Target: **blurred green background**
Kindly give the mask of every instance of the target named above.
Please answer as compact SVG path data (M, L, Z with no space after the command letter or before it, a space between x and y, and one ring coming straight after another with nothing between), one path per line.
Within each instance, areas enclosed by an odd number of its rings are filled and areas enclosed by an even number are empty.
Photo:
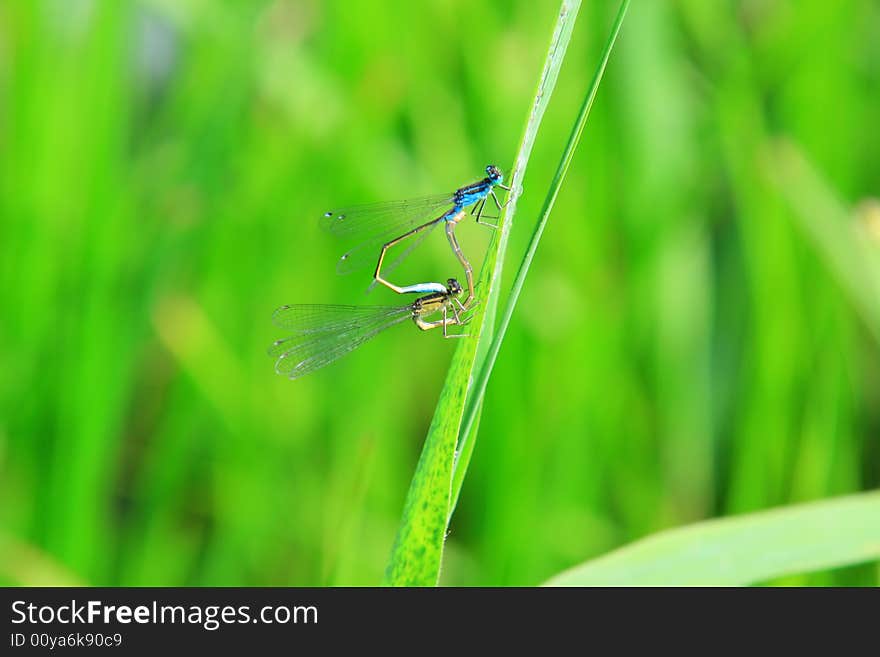
M333 267L342 247L315 220L328 207L447 191L478 178L490 161L510 170L555 19L557 2L440 0L412 1L9 0L0 11L0 582L116 585L361 585L379 583L410 480L454 344L404 324L332 366L294 383L277 376L264 350L279 335L268 318L283 303L398 303L389 291L364 292L370 274L339 277ZM632 5L572 169L551 218L489 387L478 442L447 544L443 584L535 585L560 570L665 527L880 486L880 355L875 337L767 171L762 154L772 139L787 139L845 205L868 209L851 217L880 235L870 202L880 188L880 6L877 2L642 0ZM512 238L508 273L515 270L618 4L586 1L529 168ZM439 233L394 278L400 282L458 275ZM877 584L875 564L785 579L786 584ZM477 263L489 236L469 221L459 238Z

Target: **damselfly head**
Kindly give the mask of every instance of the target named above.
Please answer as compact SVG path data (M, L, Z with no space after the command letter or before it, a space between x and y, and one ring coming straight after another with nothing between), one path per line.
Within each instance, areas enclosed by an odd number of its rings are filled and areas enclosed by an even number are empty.
M459 282L453 278L449 278L446 285L448 294L453 296L458 295L463 291L461 286Z
M498 184L503 182L503 174L501 170L494 165L488 165L486 168L487 175L490 181L494 184Z

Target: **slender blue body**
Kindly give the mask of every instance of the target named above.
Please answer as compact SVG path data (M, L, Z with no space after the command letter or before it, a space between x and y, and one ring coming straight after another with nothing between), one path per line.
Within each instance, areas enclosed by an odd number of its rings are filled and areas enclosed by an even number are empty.
M415 294L446 293L443 284L428 282L405 286L396 285L382 276L382 266L388 250L406 240L411 240L409 248L386 268L386 272L394 268L433 228L442 223L455 256L464 267L469 291L464 306L469 305L473 297L473 269L459 246L454 233L455 226L467 216L465 209L469 208L477 223L495 228L493 224L481 220L486 202L491 198L499 213L504 207L495 194L494 187L510 191L503 183L503 173L495 165L487 165L485 178L457 189L452 194L354 207L323 213L324 227L340 235L353 235L365 228L369 233L369 237L341 256L336 268L341 274L356 269L370 257L372 248L381 245L381 250L374 271L374 284L381 284L400 294ZM400 226L401 233L389 240L394 226ZM439 215L433 213L442 210Z
M385 244L376 267L373 278L399 293L415 293L442 292L446 289L438 283L424 283L403 287L391 284L380 277L380 272L385 253L389 247L412 234L419 232L429 226L442 222L446 224L447 237L456 256L464 267L468 284L468 295L464 305L468 306L472 298L474 289L472 267L462 252L454 235L454 226L465 217L464 208L473 206L477 212L478 223L482 214L482 207L491 194L500 210L501 207L493 193L493 188L499 185L503 188L503 174L496 166L490 165L486 167L487 177L481 180L456 190L452 197L452 207L439 217Z

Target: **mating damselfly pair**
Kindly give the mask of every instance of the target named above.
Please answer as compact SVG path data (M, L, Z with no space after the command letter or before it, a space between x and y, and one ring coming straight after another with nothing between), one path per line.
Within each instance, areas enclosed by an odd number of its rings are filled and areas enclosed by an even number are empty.
M450 332L449 326L464 326L470 319L469 312L476 302L472 267L462 250L455 235L455 227L470 213L479 224L495 228L487 219L498 218L483 213L490 198L499 213L504 207L495 192L495 188L510 191L503 183L503 174L496 166L490 164L486 169L486 177L456 190L452 193L407 200L356 206L326 212L321 218L322 227L339 237L349 239L355 244L342 255L337 264L337 272L345 274L374 264L372 287L379 283L399 294L421 294L413 303L398 306L288 305L278 308L273 315L273 322L290 334L270 345L269 354L277 358L275 371L292 379L298 378L335 361L386 329L410 319L423 331L441 327L445 338L465 337L464 333ZM446 236L452 251L464 270L467 292L462 301L463 288L457 279L449 278L446 283L426 282L399 286L385 278L441 223L445 228ZM385 263L386 256L393 247L404 244L407 248L390 263Z

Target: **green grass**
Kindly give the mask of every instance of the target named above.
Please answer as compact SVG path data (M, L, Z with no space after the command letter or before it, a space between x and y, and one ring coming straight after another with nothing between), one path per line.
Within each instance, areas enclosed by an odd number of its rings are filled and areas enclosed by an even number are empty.
M506 310L498 331L494 330L494 317L498 303L501 274L516 207L529 160L545 112L553 93L580 7L580 1L562 0L544 66L536 88L510 182L511 192L499 219L499 238L492 241L477 284L478 289L486 290L467 329L470 337L458 349L453 359L408 495L401 524L386 574L386 582L396 585L436 585L439 578L443 545L448 526L473 447L476 409L481 405L487 380L509 318ZM506 306L511 309L519 293L516 286Z
M687 527L663 532L555 576L546 584L556 586L745 586L783 576L880 559L880 493L873 492L700 523Z
M848 210L800 153L789 143L782 142L768 147L765 162L768 177L777 183L780 195L786 198L795 211L796 225L815 246L828 271L838 282L842 291L875 339L880 341L880 252L877 248L877 240L859 220L855 212Z
M581 108L546 196L540 213L505 304L498 328L494 331L473 386L473 392L466 408L460 431L460 449L464 457L458 461L453 482L453 500L457 502L464 476L472 451L475 434L476 418L482 405L489 379L522 289L538 246L579 142L625 16L630 0L624 0L621 4L596 70L583 101Z
M0 547L4 582L25 571L30 581L166 585L363 585L382 581L410 483L454 354L450 342L400 326L322 372L292 383L275 375L264 348L276 337L268 317L282 303L394 303L382 290L364 297L365 281L332 272L340 245L317 229L315 218L329 206L433 193L476 179L487 163L514 163L525 108L533 99L557 7L528 2L340 2L170 3L93 2L83 14L47 1L0 4ZM854 258L839 258L853 239L854 209L877 195L880 19L871 0L839 4L709 3L633 2L584 134L537 249L474 423L479 433L445 541L440 584L528 585L665 529L878 488L880 360L863 273ZM534 149L496 290L509 291L559 160L618 8L615 2L584 2ZM443 279L459 271L441 238L425 244L400 274L414 280ZM877 585L877 564L786 576L785 584ZM458 237L476 262L491 242L486 231L468 224ZM791 144L807 168L778 152L779 143Z

